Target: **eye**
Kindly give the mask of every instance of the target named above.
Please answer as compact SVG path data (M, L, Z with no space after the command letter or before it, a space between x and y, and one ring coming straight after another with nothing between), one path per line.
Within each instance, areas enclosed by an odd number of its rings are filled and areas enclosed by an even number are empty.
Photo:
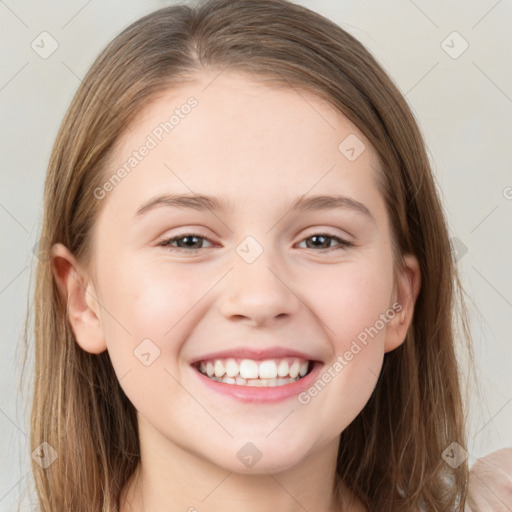
M159 246L170 247L172 251L184 252L194 252L204 247L198 247L198 245L203 246L201 240L208 240L208 239L197 234L190 233L188 234L181 235L162 241ZM178 243L178 247L173 246L174 242Z
M207 238L193 233L188 233L164 240L158 244L160 246L169 247L171 251L182 252L194 252L206 247L203 247L203 241L211 242ZM353 243L327 233L318 233L306 238L302 240L306 242L306 248L328 249L345 248L353 246ZM330 241L335 241L337 246L332 247ZM307 242L311 239L311 243ZM176 242L177 246L174 245Z
M353 243L335 236L328 233L318 233L304 239L306 243L307 248L334 249L339 248L344 248L353 246ZM334 240L338 243L338 247L331 247L329 242L328 247L325 247L326 242ZM312 245L307 243L308 239L312 241Z

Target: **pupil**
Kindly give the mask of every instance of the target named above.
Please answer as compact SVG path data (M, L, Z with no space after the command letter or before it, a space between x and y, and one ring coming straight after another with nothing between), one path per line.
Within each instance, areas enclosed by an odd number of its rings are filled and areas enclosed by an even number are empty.
M325 243L326 237L319 235L321 236L316 235L314 236L312 236L311 239L313 241L320 241L318 240L323 239ZM318 247L318 244L314 244L314 246ZM322 244L321 240L319 245L323 245Z
M183 241L184 241L186 246L189 247L190 247L196 244L193 243L195 242L187 243L187 239L190 242L191 239L196 239L197 241L197 237L195 236L185 236L187 237L183 237ZM197 242L196 243L197 245Z

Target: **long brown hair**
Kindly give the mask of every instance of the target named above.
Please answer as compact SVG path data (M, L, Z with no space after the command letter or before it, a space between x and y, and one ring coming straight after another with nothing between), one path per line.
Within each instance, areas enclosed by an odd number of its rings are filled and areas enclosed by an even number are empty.
M377 150L381 166L377 181L390 217L397 267L404 253L413 253L419 260L422 282L406 341L386 356L374 393L362 411L342 433L336 474L372 511L463 510L468 476L467 460L453 468L443 460L442 453L453 441L466 448L465 415L460 372L456 358L456 334L466 355L471 354L470 335L462 289L452 253L446 221L419 128L401 92L363 45L333 22L308 9L285 0L213 0L193 6L177 5L160 9L134 22L105 47L83 79L63 120L51 154L44 191L44 209L39 253L48 255L53 243L64 243L86 269L91 257L91 232L101 202L96 200L93 191L110 177L109 161L116 143L146 104L168 89L194 79L194 74L204 69L220 72L226 68L263 77L289 87L306 88L329 102L359 128ZM46 468L34 461L32 465L41 512L118 511L120 493L139 463L139 445L135 410L119 385L107 351L97 355L84 352L75 341L53 274L49 257L38 258L35 295L35 377L31 424L31 450L47 441L59 458ZM460 333L456 328L456 319L462 321Z

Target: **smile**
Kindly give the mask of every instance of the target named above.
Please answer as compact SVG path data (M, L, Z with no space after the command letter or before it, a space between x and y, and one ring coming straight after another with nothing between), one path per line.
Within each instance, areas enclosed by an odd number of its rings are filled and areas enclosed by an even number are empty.
M278 387L298 381L308 374L312 366L309 361L295 357L284 357L286 358L268 359L260 361L249 359L237 359L233 358L221 359L216 359L198 362L195 366L196 370L210 379L219 382L239 386L268 387Z

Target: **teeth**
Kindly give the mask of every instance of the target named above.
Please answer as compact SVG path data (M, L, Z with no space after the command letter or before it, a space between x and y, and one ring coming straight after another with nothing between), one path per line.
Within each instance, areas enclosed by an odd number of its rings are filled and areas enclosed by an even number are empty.
M215 376L217 377L221 377L225 374L225 370L224 365L221 360L216 360L214 364L214 368Z
M259 377L262 379L275 379L277 376L277 368L276 363L272 360L266 360L261 363L259 367Z
M247 359L237 360L233 358L229 358L225 360L219 359L211 361L202 361L198 366L199 371L210 378L214 380L230 384L250 386L277 386L286 384L298 380L307 374L309 367L309 362L302 359L294 358L285 358L276 360L272 359L258 361Z
M254 379L258 378L258 365L255 361L244 359L240 365L240 376L245 379Z
M213 376L211 379L223 383L239 385L253 387L275 387L295 382L300 379L296 378L294 379L290 377L286 378L268 379L244 379L238 376L237 375L236 379L226 376L218 378L220 377Z
M277 372L279 377L284 377L288 375L289 368L288 363L286 360L282 360L279 365Z
M229 377L234 377L239 374L239 366L237 362L233 359L228 359L226 362L226 375Z
M300 366L299 362L295 360L289 370L289 373L290 377L295 378L299 374Z

